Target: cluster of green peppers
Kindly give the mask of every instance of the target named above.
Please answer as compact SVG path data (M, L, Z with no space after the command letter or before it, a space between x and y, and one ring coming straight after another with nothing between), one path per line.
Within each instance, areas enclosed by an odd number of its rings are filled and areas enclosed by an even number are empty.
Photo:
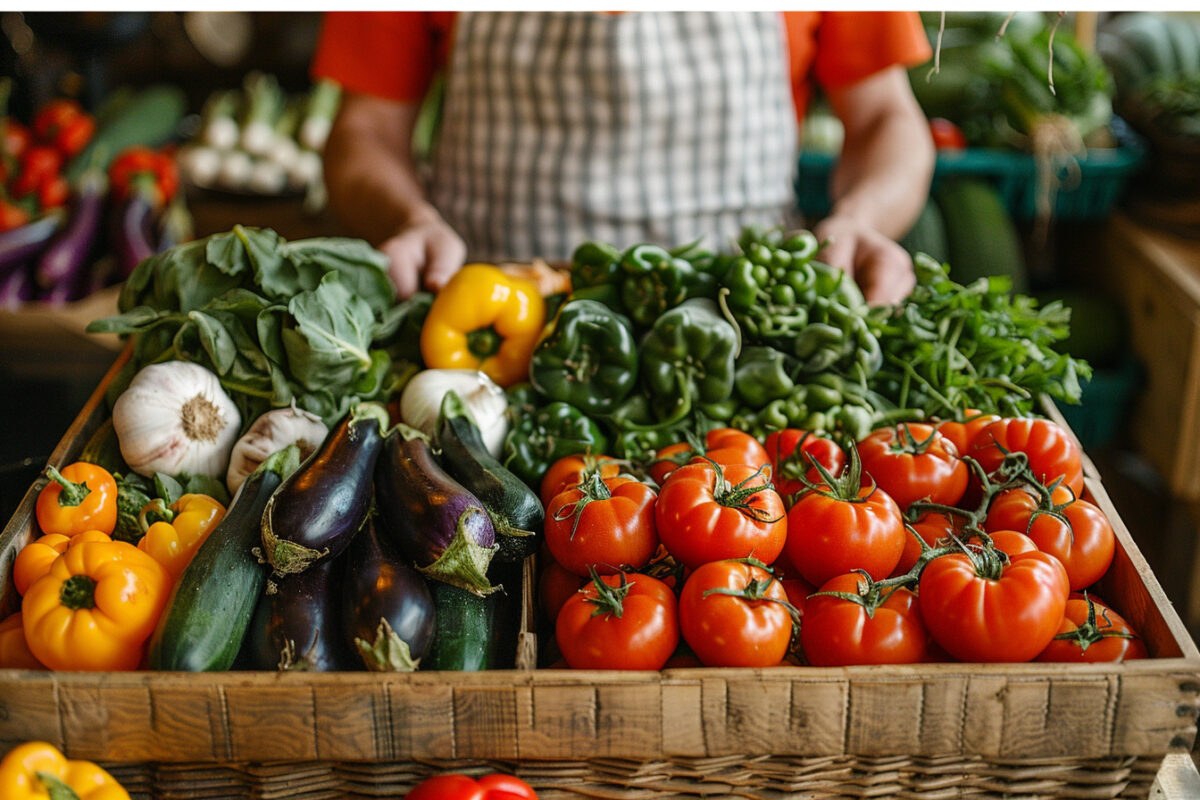
M530 383L510 396L511 430L506 445L509 469L534 484L558 457L587 451L634 459L719 426L732 426L760 436L778 428L797 427L861 439L885 410L865 385L883 361L880 349L866 319L867 306L855 283L841 271L813 260L821 247L807 230L791 235L747 227L739 240L741 256L717 255L693 244L673 250L642 243L623 251L602 242L587 242L573 252L572 289L531 358Z

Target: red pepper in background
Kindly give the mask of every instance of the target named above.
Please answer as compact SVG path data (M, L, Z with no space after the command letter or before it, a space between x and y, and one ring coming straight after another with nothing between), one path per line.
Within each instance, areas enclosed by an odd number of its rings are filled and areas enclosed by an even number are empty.
M109 170L109 176L113 191L118 199L127 199L133 191L156 190L158 203L165 205L173 198L178 188L178 173L174 159L168 155L144 146L134 146L124 149L111 164Z
M0 125L3 131L3 150L4 154L14 159L19 159L31 144L31 132L17 120L7 116Z
M36 192L43 184L57 176L63 163L62 155L53 147L45 145L33 145L27 149L22 158L20 171L12 186L13 195L22 197Z
M929 120L931 134L936 150L960 150L967 148L967 141L962 131L955 123L943 118L933 118Z
M79 103L71 99L61 98L49 102L42 106L34 117L33 124L34 133L44 143L51 144L68 158L77 154L88 144L95 130L95 123L91 116L87 114Z

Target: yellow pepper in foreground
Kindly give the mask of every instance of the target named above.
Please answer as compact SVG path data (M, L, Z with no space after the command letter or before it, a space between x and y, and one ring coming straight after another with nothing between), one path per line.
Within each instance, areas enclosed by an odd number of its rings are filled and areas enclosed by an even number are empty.
M99 530L92 530L70 536L59 534L46 534L22 548L14 561L13 570L14 583L18 593L23 595L36 580L49 572L50 566L54 560L71 546L86 541L111 541L110 536Z
M224 506L211 497L201 494L184 494L166 510L161 500L152 501L141 513L143 523L149 513L167 517L167 521L157 521L147 527L145 534L138 543L138 548L152 557L167 569L173 581L178 578L203 542L224 516L225 510Z
M130 795L109 773L91 762L66 759L61 752L46 742L35 741L21 744L8 753L0 762L0 796L7 800L47 800L60 797L71 798L72 794L79 800L130 800Z
M168 599L172 584L168 570L148 555L126 542L85 542L69 548L53 562L48 573L33 583L24 597L22 612L26 640L32 654L47 667L57 670L136 670L142 659L144 643L152 633Z
M530 359L542 330L545 318L545 302L535 286L525 279L508 275L498 267L487 264L468 264L458 271L437 294L421 331L420 348L426 367L481 370L502 387L528 378Z
M45 666L39 662L29 649L25 637L21 612L18 611L0 621L0 669L15 669L46 670Z

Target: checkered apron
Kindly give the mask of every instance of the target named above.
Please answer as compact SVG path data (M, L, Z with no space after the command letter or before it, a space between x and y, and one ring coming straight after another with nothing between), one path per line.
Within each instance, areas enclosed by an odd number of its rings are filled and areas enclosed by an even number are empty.
M446 220L465 238L471 260L567 259L576 245L591 238L625 247L642 241L674 245L704 237L710 247L724 246L746 224L784 223L794 204L793 176L796 165L796 123L789 83L784 26L776 12L550 12L538 13L462 12L456 23L441 126L433 158L432 200Z

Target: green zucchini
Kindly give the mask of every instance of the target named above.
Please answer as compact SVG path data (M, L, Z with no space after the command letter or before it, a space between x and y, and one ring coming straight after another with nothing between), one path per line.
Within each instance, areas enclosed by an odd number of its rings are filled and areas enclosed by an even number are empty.
M106 169L111 161L125 148L135 145L157 147L172 139L186 111L186 96L182 89L167 85L155 85L144 89L114 112L108 122L99 128L86 148L71 160L64 173L74 185L88 168Z
M441 450L440 460L446 471L480 501L491 518L499 546L492 563L519 563L538 550L542 537L544 510L538 496L519 478L500 463L488 450L469 409L456 392L450 390L443 399L438 420L437 443Z
M149 664L152 669L183 671L221 671L229 669L237 656L265 582L266 572L251 550L260 543L262 515L269 499L283 480L299 466L299 448L294 444L270 456L240 487L222 520L203 543L178 579L150 642Z
M1009 276L1014 293L1027 292L1027 274L1019 235L997 191L988 182L972 178L960 178L944 183L935 189L935 198L945 224L951 278L964 286L981 277Z
M476 671L498 668L498 652L497 619L501 604L508 599L504 591L498 591L482 597L439 580L430 580L429 585L436 611L436 626L432 642L420 666L422 670Z

